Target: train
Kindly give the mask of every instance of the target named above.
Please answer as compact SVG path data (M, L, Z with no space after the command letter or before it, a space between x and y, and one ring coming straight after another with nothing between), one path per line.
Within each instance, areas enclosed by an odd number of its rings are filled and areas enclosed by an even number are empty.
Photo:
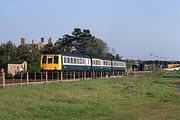
M52 51L46 51L42 52L41 57L40 67L42 71L125 71L126 69L126 62L115 60L104 59L94 58L91 57L86 55L82 55L71 53L66 52L57 50L57 51L50 52Z

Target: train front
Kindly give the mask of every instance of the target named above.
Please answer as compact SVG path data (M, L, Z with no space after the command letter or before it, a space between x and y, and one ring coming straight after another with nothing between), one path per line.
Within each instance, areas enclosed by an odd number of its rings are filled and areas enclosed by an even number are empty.
M62 70L62 69L61 54L41 54L41 59L40 66L42 71L57 71Z

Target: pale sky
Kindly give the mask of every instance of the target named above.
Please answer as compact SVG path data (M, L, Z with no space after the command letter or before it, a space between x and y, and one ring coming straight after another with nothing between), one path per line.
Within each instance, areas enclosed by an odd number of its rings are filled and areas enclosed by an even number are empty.
M70 34L74 28L78 27L84 29L90 29L92 34L97 37L105 41L111 49L114 48L116 52L123 56L123 58L147 60L152 58L150 54L161 57L166 58L169 60L180 60L180 13L180 0L0 0L0 43L5 43L10 40L17 45L19 45L21 37L25 37L27 43L30 43L33 38L35 42L39 42L41 37L45 37L47 41L48 37L52 37L54 42L65 34Z

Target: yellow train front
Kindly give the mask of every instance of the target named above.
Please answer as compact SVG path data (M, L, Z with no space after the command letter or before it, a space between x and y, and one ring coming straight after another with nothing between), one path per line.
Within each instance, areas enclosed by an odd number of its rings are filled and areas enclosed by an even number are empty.
M43 53L45 54L41 54L41 60L40 64L41 70L46 71L51 71L62 70L62 65L61 54L52 54L48 53L50 54Z

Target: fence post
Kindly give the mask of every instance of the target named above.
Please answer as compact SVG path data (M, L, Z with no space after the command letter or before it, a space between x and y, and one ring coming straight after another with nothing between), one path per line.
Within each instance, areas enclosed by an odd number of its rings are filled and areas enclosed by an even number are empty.
M73 73L73 78L75 81L76 77L75 79L76 75L74 70Z
M61 70L61 80L63 80L63 72Z
M13 85L14 87L14 75L12 75Z
M84 77L84 71L82 71L81 74L82 75L81 78L83 81Z
M93 78L95 78L95 71L93 71Z
M43 79L42 73L41 71L41 83Z
M29 85L29 73L27 71L27 79L26 84Z
M84 72L84 79L86 79L86 69Z
M54 75L53 77L53 71L52 74L52 82L53 80Z
M35 83L35 85L37 81L36 80L36 71L34 74Z
M20 73L21 79L21 88L22 86L22 74L23 76L22 72Z
M46 70L46 83L48 80L48 75Z
M2 72L3 78L3 89L5 86L5 74L6 73Z
M100 71L101 73L101 79L102 77L102 70Z
M91 73L91 78L93 78L93 71L91 69L90 75Z
M59 72L57 71L56 75L57 73L57 82L59 79Z

